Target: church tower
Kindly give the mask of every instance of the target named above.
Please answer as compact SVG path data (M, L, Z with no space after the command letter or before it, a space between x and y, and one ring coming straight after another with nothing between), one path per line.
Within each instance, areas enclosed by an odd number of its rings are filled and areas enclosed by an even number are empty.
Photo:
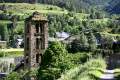
M24 34L25 38L25 42L24 46L25 46L24 52L24 56L25 64L24 62L25 68L26 69L30 70L35 68L35 69L39 68L41 61L42 56L44 52L48 45L48 22L46 17L43 17L43 15L37 12L34 12L32 16L31 16L25 20L25 32Z

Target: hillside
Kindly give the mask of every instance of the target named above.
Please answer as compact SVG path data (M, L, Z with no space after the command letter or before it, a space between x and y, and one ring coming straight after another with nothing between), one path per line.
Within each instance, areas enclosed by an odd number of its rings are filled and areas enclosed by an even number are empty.
M68 10L63 10L63 9L56 6L49 5L45 5L39 4L40 5L34 4L20 3L13 3L15 4L11 3L3 3L5 4L1 3L0 4L1 9L0 7L1 12L0 10L1 13L4 9L7 10L8 13L12 13L13 15L13 13L18 15L29 14L35 12L33 11L37 11L43 13L60 13L58 14L62 13L66 13L67 11Z
M63 8L64 8L70 11L84 12L88 13L91 11L89 10L96 7L98 11L100 10L104 11L104 7L106 11L112 14L115 14L113 13L118 14L120 13L120 9L119 4L120 6L120 1L118 0L36 0L36 2L44 4L48 4L57 6ZM26 0L3 0L1 1L0 2L12 2L16 3L18 2L21 3L19 2L23 3L21 2L33 3Z
M84 11L88 12L88 7L89 9L94 7L97 6L97 7L102 8L107 4L108 4L109 1L112 1L110 0L37 0L34 2L36 2L44 4L49 4L59 6L59 7L67 9L67 10L81 12L83 9L87 9ZM21 2L25 2L32 3L32 1L30 2L26 0L3 0L0 2L15 2L13 3Z
M109 4L106 9L109 13L114 14L119 14L120 13L120 9L119 4L120 6L120 1L118 0L113 0L109 2Z
M112 1L110 0L38 0L41 2L39 3L48 4L56 5L60 7L65 8L71 11L72 10L73 11L82 12L84 9L85 12L89 12L90 9L96 7L98 7L98 9L102 9L105 5L107 5L109 1Z
M0 72L9 73L5 78L5 80L20 80L26 78L30 79L47 80L103 80L100 76L104 76L106 67L110 67L109 64L118 64L119 59L114 58L117 63L111 62L112 58L111 57L120 52L120 45L116 44L120 42L120 19L119 15L110 15L105 12L105 8L108 12L112 13L115 7L119 7L118 6L119 1L115 2L110 0L4 0L0 1L4 3L0 3ZM23 57L23 53L25 57L17 61L17 63L13 63L9 65L8 63L4 62L1 63L1 60L5 61L7 57L9 63L9 58L16 58ZM47 21L43 21L40 19L42 15L38 15L39 13L43 15ZM32 20L28 20L30 15L32 17ZM35 1L35 5L29 1ZM45 46L47 42L48 46ZM31 65L25 65L29 63ZM24 70L20 69L24 68ZM18 74L17 69L19 72ZM27 22L26 20L27 17ZM44 38L47 37L49 38Z

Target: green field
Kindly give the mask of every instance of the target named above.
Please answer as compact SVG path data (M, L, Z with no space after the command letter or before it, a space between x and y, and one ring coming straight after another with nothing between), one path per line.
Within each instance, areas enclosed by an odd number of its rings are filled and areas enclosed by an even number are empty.
M10 48L12 49L0 49L0 57L16 57L23 56L24 52L24 49L16 49Z
M48 5L38 4L34 4L20 3L0 3L0 6L4 5L2 4L7 5L5 6L9 9L7 9L7 13L10 13L20 15L26 15L32 13L36 11L43 13L57 13L55 14L67 13L68 11L64 9L63 11L63 9L56 6ZM1 13L3 12L1 11L0 11Z

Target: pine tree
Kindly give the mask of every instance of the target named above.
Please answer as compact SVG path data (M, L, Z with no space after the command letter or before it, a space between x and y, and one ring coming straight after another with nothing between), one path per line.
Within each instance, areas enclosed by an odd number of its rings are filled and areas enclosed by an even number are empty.
M96 39L93 33L91 31L88 36L88 39L89 47L91 51L95 50L97 46L96 45Z

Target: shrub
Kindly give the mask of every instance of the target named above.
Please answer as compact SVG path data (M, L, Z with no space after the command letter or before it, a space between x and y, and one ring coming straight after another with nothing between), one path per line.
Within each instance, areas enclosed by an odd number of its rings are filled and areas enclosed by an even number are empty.
M0 57L4 57L5 55L5 53L1 51L0 52Z
M68 71L64 74L62 75L60 79L57 80L97 80L98 78L102 73L102 71L101 70L106 68L106 64L104 59L100 58L95 58L97 59L89 59L84 65L80 65L77 67Z
M104 59L100 57L96 59L89 59L85 64L85 66L89 68L89 67L94 68L104 68L105 70L106 66L106 63Z
M5 79L6 80L21 80L20 77L20 76L17 72L13 72L9 74Z
M47 80L52 79L56 79L61 76L59 75L66 70L69 69L75 65L72 63L71 62L69 57L70 57L67 53L66 48L65 50L65 45L61 44L63 43L57 42L53 42L46 51L43 57L43 62L39 71L38 77L39 75L43 80L46 79L44 80L49 79Z

